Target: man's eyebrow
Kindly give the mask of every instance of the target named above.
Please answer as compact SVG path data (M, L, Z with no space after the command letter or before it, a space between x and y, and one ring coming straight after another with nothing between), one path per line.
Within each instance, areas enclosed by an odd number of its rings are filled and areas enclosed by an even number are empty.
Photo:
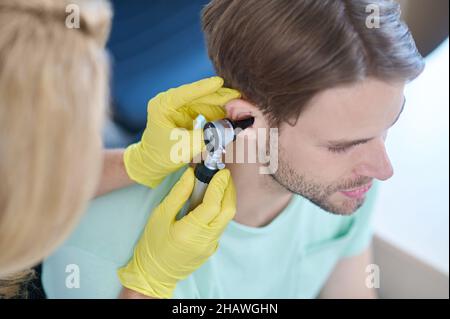
M373 139L373 137L369 138L354 140L341 140L329 141L326 143L328 147L337 148L343 148L356 145L365 143ZM389 127L389 128L395 125L403 111L406 103L406 97L403 98L403 103L401 109L399 113L392 124Z

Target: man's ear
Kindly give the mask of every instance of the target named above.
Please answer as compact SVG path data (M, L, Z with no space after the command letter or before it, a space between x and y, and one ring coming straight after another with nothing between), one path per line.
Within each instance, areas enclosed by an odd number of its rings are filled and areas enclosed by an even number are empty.
M227 113L227 117L233 120L240 120L245 119L250 117L254 117L256 121L264 119L262 112L254 105L251 103L242 99L235 99L226 104L225 107Z

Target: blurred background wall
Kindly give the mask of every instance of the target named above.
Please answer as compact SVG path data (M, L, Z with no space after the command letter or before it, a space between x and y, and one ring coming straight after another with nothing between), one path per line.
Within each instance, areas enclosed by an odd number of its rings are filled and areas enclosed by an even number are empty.
M449 298L449 140L449 43L448 39L449 25L449 0L401 0L403 17L411 29L419 50L426 58L426 67L424 73L416 80L407 86L405 93L407 102L404 113L396 126L391 129L387 141L387 149L396 172L390 180L383 182L379 190L374 216L375 237L374 242L375 261L380 267L380 289L379 293L382 298Z
M449 12L449 0L400 0L399 2L402 8L402 17L407 23L416 41L419 50L423 56L425 56L432 52L444 39L448 37L449 29L449 20L448 16Z

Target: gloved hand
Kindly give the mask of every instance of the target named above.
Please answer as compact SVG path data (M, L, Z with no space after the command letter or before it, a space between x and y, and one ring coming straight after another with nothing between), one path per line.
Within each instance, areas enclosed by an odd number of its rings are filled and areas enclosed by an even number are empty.
M201 266L217 249L219 238L230 220L234 217L236 206L236 198L235 189L229 171L225 169L217 172L211 181L207 189L202 203L187 215L177 221L176 215L190 196L194 185L194 174L192 168L188 168L163 201L153 212L128 264L118 271L119 278L123 286L148 296L163 298L170 298L178 281L185 278Z
M203 114L208 121L224 118L226 113L223 106L231 100L239 98L240 92L222 87L224 81L219 77L213 77L175 88L159 94L148 102L148 110L147 125L140 142L131 145L125 150L124 161L127 173L131 179L138 183L154 188L169 174L180 168L201 152L205 147L203 139L203 132L200 128L194 132L192 123L199 114ZM179 130L188 130L190 145L189 158L176 162L171 156L172 147L180 141L171 140L171 133Z

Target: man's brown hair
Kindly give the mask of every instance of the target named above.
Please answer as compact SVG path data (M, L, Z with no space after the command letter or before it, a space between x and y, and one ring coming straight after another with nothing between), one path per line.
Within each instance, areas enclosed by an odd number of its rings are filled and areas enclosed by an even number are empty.
M400 19L400 9L397 3L387 0L213 0L205 8L202 15L203 25L208 51L217 73L225 79L225 84L240 91L246 99L259 107L272 125L277 125L295 120L312 97L320 91L341 85L353 83L368 77L374 77L384 81L410 81L422 72L424 64L407 27ZM375 5L379 11L379 27L371 28L365 24L370 20L371 9Z

